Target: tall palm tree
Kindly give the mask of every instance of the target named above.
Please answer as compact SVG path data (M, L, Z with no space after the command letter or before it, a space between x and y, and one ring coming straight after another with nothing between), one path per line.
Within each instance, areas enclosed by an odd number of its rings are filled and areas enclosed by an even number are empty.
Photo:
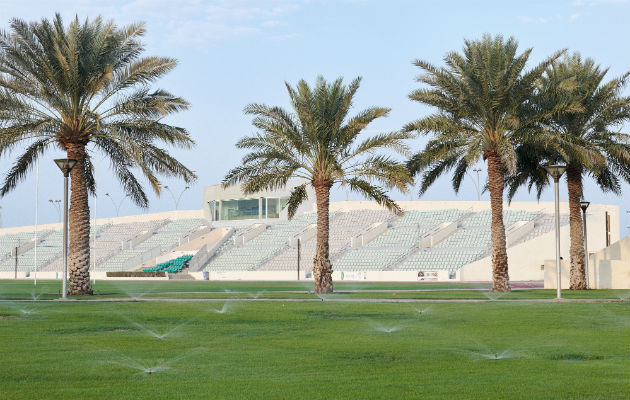
M244 113L256 116L252 123L260 132L253 136L244 137L237 143L237 147L252 150L242 158L242 165L229 171L223 182L224 186L242 182L244 193L254 193L264 189L272 189L284 187L290 178L301 178L309 181L293 189L288 200L288 214L291 219L300 204L307 199L307 185L311 185L315 191L317 210L317 235L316 253L313 263L314 289L316 293L333 293L332 265L329 259L329 200L331 187L338 183L345 185L350 189L376 201L396 214L401 214L401 209L387 194L382 187L393 188L405 192L412 179L404 164L386 155L376 153L380 150L389 149L405 155L408 149L403 140L410 138L410 134L402 132L379 134L358 141L360 135L365 127L376 119L387 115L390 109L378 107L369 108L352 117L348 116L354 96L360 84L360 78L355 79L346 87L340 78L330 84L319 76L313 89L302 79L295 88L285 83L290 98L293 114L281 108L257 104L247 105Z
M540 81L540 88L534 100L539 111L556 108L561 104L570 104L563 112L551 113L548 119L543 120L543 132L547 140L534 143L526 141L520 146L518 173L510 179L510 199L521 184L529 183L529 188L535 187L539 198L549 179L542 166L547 163L563 162L567 165L566 176L568 188L570 230L570 256L571 260L570 279L570 289L579 290L587 288L582 215L580 201L583 195L583 177L588 176L593 178L601 190L621 194L621 181L630 182L630 135L615 131L630 119L630 97L621 97L621 90L627 82L629 74L604 82L608 69L602 69L590 58L582 59L578 52L555 62L549 67Z
M144 48L140 40L146 31L143 23L118 28L111 22L103 22L100 17L92 21L86 20L81 24L77 17L66 27L58 14L54 19L28 23L18 19L11 20L10 31L0 32L0 156L15 149L19 145L26 147L7 174L0 190L1 195L7 194L23 179L36 160L47 150L60 149L77 162L71 172L71 190L69 246L69 294L92 294L89 276L89 237L90 229L88 193L95 190L92 157L97 152L109 158L112 170L129 196L141 207L147 207L148 201L143 186L133 173L134 168L145 177L157 195L161 192L157 175L181 177L187 181L195 179L195 174L171 156L161 145L189 148L195 144L185 129L165 124L162 120L165 116L189 108L186 101L163 90L150 90L149 85L173 69L177 63L173 58L141 57Z
M445 67L439 68L419 59L414 63L426 73L417 79L429 87L413 91L409 96L412 100L437 108L437 112L407 125L405 131L417 131L422 135L434 134L423 150L412 157L408 165L414 175L424 170L420 188L421 196L439 176L454 168L452 180L453 188L457 192L468 169L482 159L487 162L492 221L491 230L493 277L493 291L504 292L510 291L503 210L504 175L515 170L516 160L515 148L523 136L534 128L539 117L531 108L529 102L535 89L535 84L547 67L561 52L555 54L528 72L525 68L531 49L517 55L517 42L513 37L506 40L501 36L492 37L486 33L481 40L465 41L463 53L451 52L444 57Z

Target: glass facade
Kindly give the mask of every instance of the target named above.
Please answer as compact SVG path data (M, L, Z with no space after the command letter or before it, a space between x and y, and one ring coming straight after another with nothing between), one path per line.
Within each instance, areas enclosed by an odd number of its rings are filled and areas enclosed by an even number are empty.
M257 198L253 199L246 199L211 201L209 201L210 213L214 220L235 220L275 218L279 218L281 212L286 206L288 202L288 198Z
M221 220L230 220L253 219L257 219L259 216L259 199L242 199L240 200L229 200L221 201Z
M266 217L269 218L279 218L280 209L279 204L279 198L267 198L267 208Z

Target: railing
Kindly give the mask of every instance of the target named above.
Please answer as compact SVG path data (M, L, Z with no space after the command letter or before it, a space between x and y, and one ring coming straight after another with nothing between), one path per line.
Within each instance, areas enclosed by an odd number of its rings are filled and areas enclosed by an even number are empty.
M230 228L230 230L221 238L211 246L204 245L193 257L189 262L189 270L192 272L200 271L216 256L219 248L231 238L235 231L235 228Z
M309 224L305 229L295 236L290 239L288 245L292 248L296 248L298 239L300 239L302 246L316 235L317 231L317 227L316 224Z
M425 233L421 236L419 242L418 247L423 248L429 248L433 247L456 231L458 224L455 222L444 222Z
M368 228L359 234L351 238L350 246L354 248L361 247L378 237L388 229L389 222L389 221L378 222L374 223Z
M157 257L162 253L162 249L160 246L156 246L125 261L128 266L133 266L134 268L146 262L147 261Z
M184 236L184 238L187 238L187 242L189 242L198 238L212 231L214 229L210 226L208 226L201 229L196 230L189 234Z

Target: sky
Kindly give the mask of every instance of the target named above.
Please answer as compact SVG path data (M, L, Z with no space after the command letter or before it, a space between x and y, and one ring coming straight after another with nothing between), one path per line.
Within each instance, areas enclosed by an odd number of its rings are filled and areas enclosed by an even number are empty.
M608 79L630 71L630 0L533 0L523 1L493 0L389 1L355 0L154 0L108 1L81 0L29 1L0 0L0 29L7 30L12 17L32 21L53 17L57 11L68 21L73 17L113 19L118 26L140 21L146 22L145 55L176 57L179 67L154 85L188 99L191 109L170 118L168 122L186 128L196 143L194 151L175 150L171 152L198 175L198 180L182 194L179 209L201 209L203 187L219 183L229 169L239 165L243 152L234 147L238 139L255 132L250 117L243 114L243 108L249 103L261 103L289 108L288 97L283 83L296 84L301 78L313 84L318 74L331 81L341 76L347 82L358 76L362 77L361 86L355 98L353 114L373 105L392 108L388 118L380 119L366 129L366 134L399 130L404 124L428 114L432 110L408 99L409 92L421 86L415 79L420 71L411 63L418 58L440 66L447 51L461 51L465 39L478 39L485 33L513 36L519 41L519 50L533 49L528 66L532 67L559 49L577 51L609 69ZM58 222L58 213L49 200L63 199L63 178L52 159L66 156L60 151L52 151L40 159L39 174L34 171L11 193L0 199L2 227L34 224L37 192L38 187L38 223ZM132 204L110 172L108 160L96 154L97 197L89 201L98 218L147 212ZM457 195L453 191L448 174L434 184L421 198L427 200L477 200L476 176L468 176ZM630 185L625 184L622 196L601 192L590 179L585 184L585 198L595 203L616 204L620 208L622 236L629 232ZM151 193L149 212L174 210L177 199L186 186L184 182L164 180L174 195L166 191L159 198ZM0 172L6 173L21 150L17 149L10 155L0 160ZM536 201L535 195L521 188L514 200ZM418 199L417 185L412 194L392 193L394 200ZM415 151L420 150L427 138L417 138L410 143ZM541 201L553 201L553 190L549 187L543 194ZM335 190L332 200L345 200L345 191ZM486 165L479 163L481 184L486 180ZM566 183L561 182L560 199L567 200ZM360 199L359 195L349 194L350 199ZM480 199L490 200L486 192Z

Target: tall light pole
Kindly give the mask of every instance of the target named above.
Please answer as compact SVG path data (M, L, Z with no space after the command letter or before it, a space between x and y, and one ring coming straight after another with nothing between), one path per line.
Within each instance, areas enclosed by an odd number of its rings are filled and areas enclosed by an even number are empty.
M116 217L118 217L120 208L126 198L130 196L126 194L120 201L117 205L113 198L109 193L105 193L105 197L106 195L111 200L116 212Z
M566 166L564 165L555 164L544 167L554 180L555 204L555 221L556 243L556 255L557 277L557 299L561 299L561 275L560 252L560 227L559 218L560 220L559 211L559 180L560 178L566 170Z
M36 161L36 188L35 193L36 191L35 198L35 231L34 254L34 285L37 286L37 271L38 255L37 251L38 245L38 208L39 186L39 157Z
M49 199L48 202L53 206L54 206L57 212L58 217L58 221L61 222L61 200L57 200Z
M481 172L481 168L476 168L472 170L475 172L476 172L477 178L477 193L478 201L480 201L480 186L479 173Z
M76 163L78 161L74 159L54 159L55 162L63 174L64 178L64 200L63 209L64 213L63 224L63 247L64 269L63 273L62 298L66 299L67 297L68 260L68 189L69 173Z
M477 178L477 180L476 185L473 177L467 170L466 173L473 181L473 184L475 184L475 186L477 193L477 201L480 201L480 187L479 172L483 171L480 169L482 168L474 168L473 171L476 172Z
M163 188L167 190L170 194L172 197L175 204L175 209L177 212L179 203L183 194L186 190L190 189L190 186L185 186L185 187L176 199L175 195L168 186L163 186Z
M583 214L583 230L584 244L585 258L584 262L585 270L586 282L587 290L589 287L589 275L588 271L589 261L587 241L587 228L586 215L586 211L590 204L590 202L584 200L580 202L580 206L582 210Z

